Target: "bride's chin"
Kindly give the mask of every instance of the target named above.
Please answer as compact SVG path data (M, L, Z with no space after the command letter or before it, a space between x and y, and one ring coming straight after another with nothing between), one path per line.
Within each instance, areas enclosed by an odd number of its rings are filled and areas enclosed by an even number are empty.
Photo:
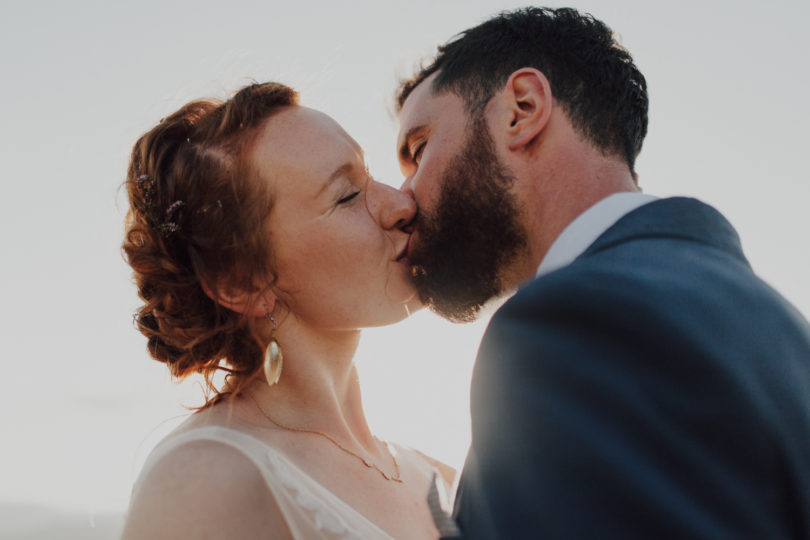
M398 309L400 316L396 321L392 321L390 324L394 324L402 321L408 318L415 313L425 307L425 304L420 300L418 295L414 293L414 295L399 305L402 306Z
M397 305L402 307L404 314L403 318L407 318L411 314L421 309L425 306L421 300L415 287L408 276L395 276L397 277L386 282L385 289L385 294L389 301L393 301Z
M405 303L405 307L409 315L414 313L426 307L426 305L420 298L417 292L415 290L413 294Z
M420 299L415 290L409 290L407 297L400 296L400 300L396 300L396 306L393 311L393 318L390 311L385 321L380 321L380 325L388 325L397 323L406 319L416 312L425 307L425 305Z

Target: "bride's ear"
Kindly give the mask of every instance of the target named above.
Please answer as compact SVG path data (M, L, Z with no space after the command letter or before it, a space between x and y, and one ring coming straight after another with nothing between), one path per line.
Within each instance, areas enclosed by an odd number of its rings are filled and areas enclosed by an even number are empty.
M275 294L268 288L260 292L250 293L230 287L218 287L215 291L206 283L201 283L202 288L206 295L218 304L232 311L249 316L256 317L264 317L268 313L272 313L276 300Z

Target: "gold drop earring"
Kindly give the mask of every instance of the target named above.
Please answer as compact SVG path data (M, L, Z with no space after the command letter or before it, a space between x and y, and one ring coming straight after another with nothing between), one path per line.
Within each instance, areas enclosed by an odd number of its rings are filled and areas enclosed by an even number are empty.
M276 321L272 315L268 310L266 316L273 326L271 333L270 340L265 349L264 362L263 366L265 375L269 386L272 386L278 382L282 371L283 363L283 355L280 347L275 337L277 326Z

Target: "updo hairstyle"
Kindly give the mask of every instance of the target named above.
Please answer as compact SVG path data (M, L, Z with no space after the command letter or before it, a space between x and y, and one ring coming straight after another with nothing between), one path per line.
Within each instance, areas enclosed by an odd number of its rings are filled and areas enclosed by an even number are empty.
M226 309L211 299L205 292L234 291L258 292L274 283L266 222L273 205L273 194L249 161L251 150L266 121L277 112L299 103L296 91L277 82L247 85L226 102L210 99L192 101L164 119L134 144L125 184L129 202L122 251L132 269L142 304L134 316L137 327L148 339L147 349L153 358L168 365L172 375L180 380L193 373L201 373L207 383L207 406L238 390L261 369L264 344L255 327L255 319ZM212 376L221 369L229 373L228 391L216 389Z

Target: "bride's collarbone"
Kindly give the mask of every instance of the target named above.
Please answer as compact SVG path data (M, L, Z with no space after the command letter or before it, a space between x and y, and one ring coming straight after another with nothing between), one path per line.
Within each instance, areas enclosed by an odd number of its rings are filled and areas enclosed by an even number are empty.
M426 469L423 459L412 451L392 446L390 454L381 443L373 455L358 448L345 446L375 465L390 477L395 477L398 465L401 482L385 479L376 469L366 466L358 457L340 449L320 435L289 431L266 422L259 423L242 408L236 406L229 409L218 408L191 425L213 425L239 431L260 441L279 454L320 486L391 536L399 540L436 538L436 530L426 503L431 474Z
M409 453L393 449L399 466L401 482L385 479L378 471L366 466L355 458L331 447L327 441L288 441L284 448L274 447L289 461L323 488L390 535L398 539L413 539L436 538L436 531L427 504L427 494L431 478L429 472ZM388 452L380 452L374 457L378 466L390 476L394 475L395 467Z

